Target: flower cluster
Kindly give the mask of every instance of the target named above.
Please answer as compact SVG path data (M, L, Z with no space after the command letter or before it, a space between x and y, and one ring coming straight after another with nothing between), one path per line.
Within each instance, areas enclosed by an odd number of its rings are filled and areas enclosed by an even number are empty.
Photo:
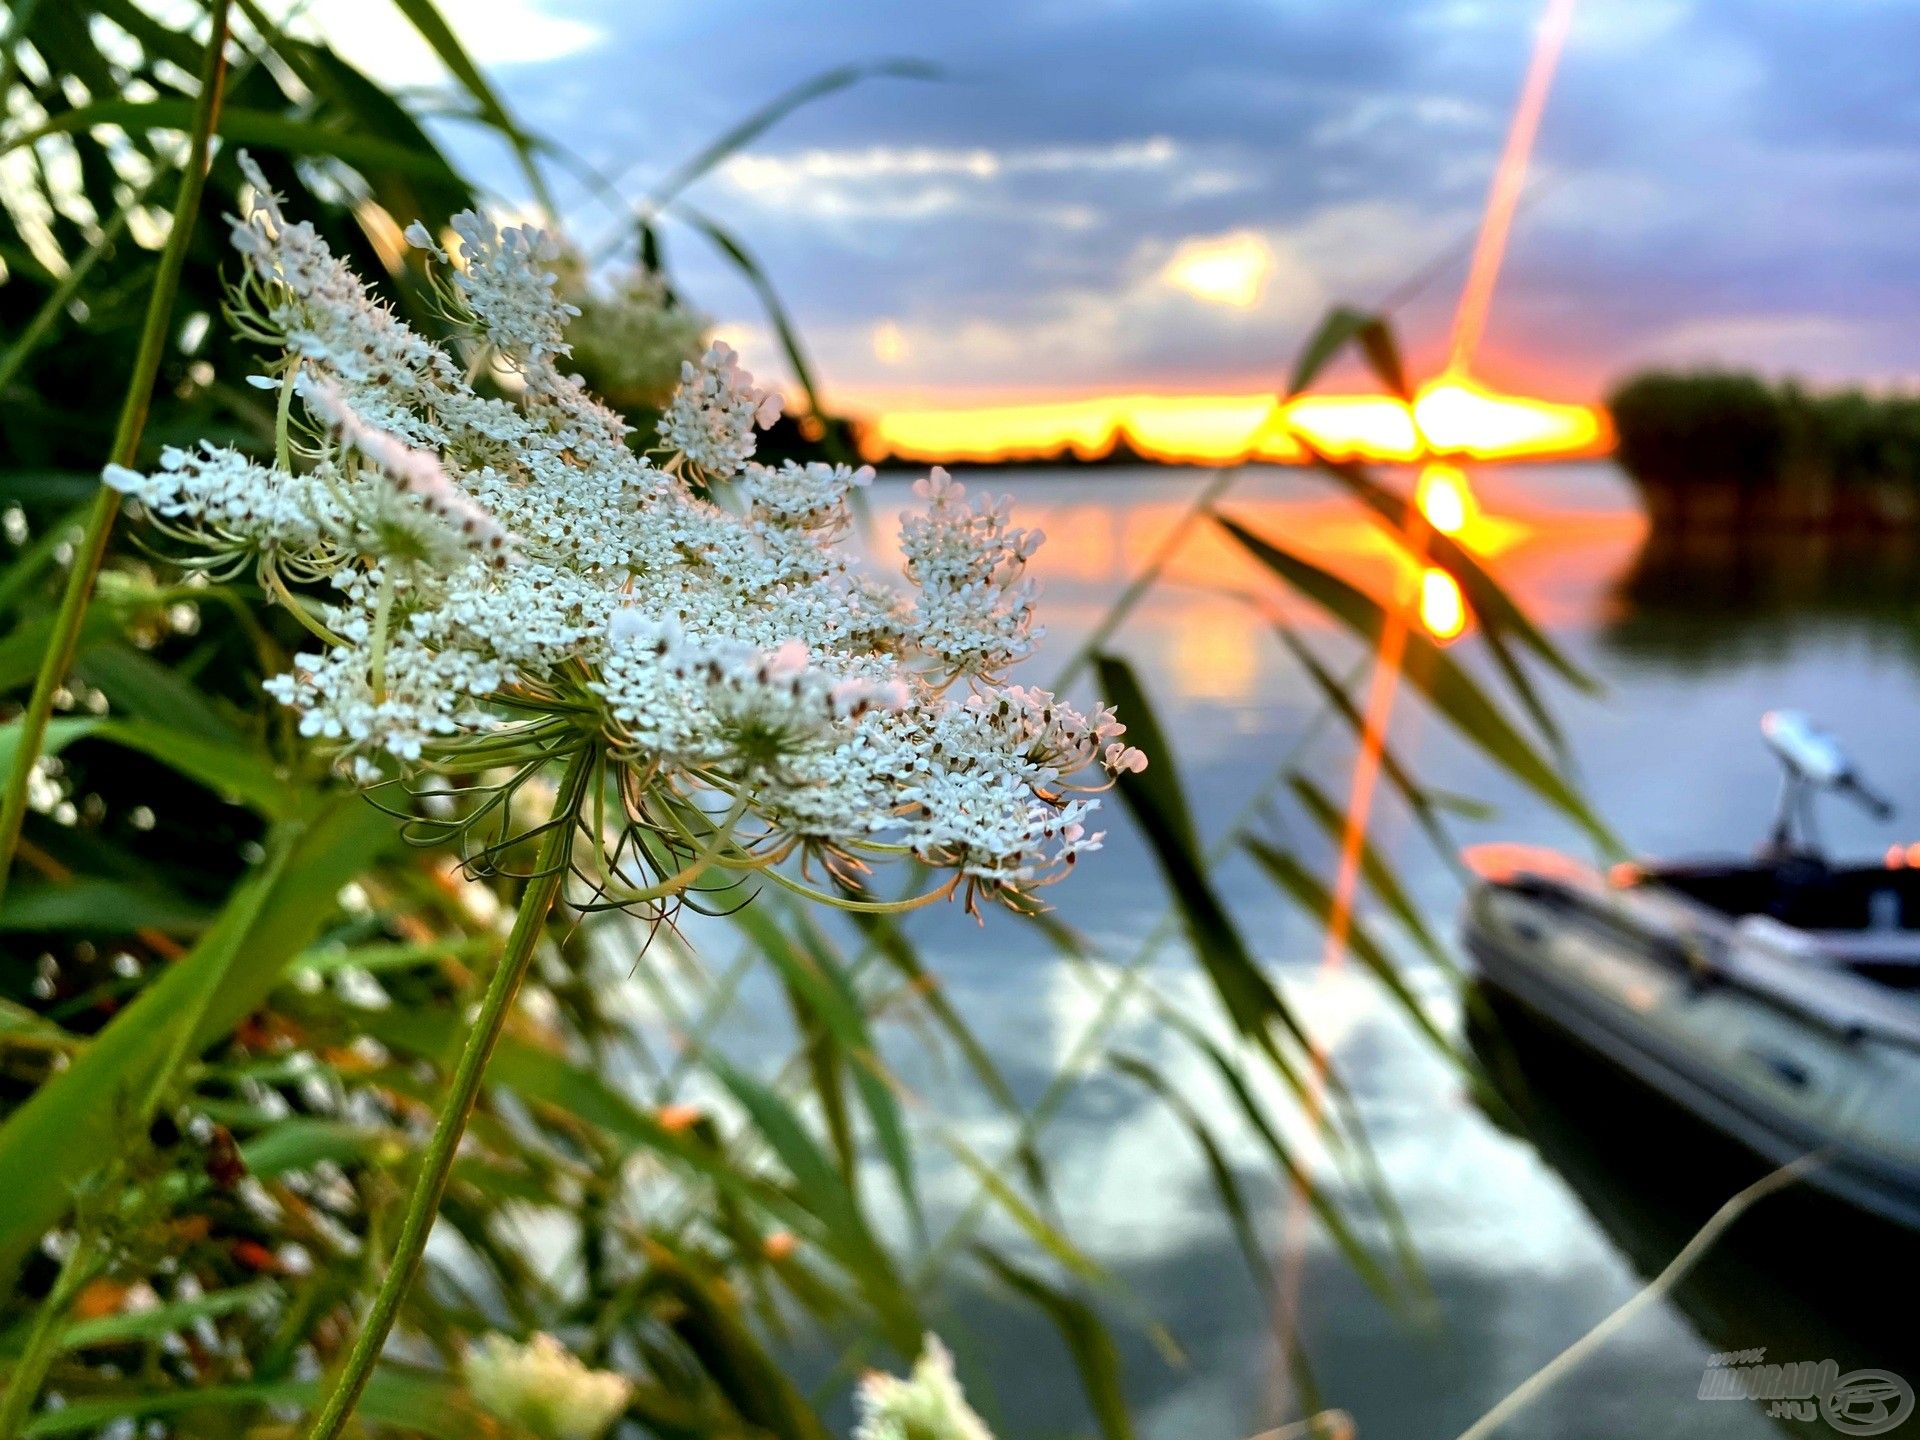
M1009 523L1010 500L966 502L966 488L936 465L928 478L916 482L915 493L931 503L926 515L908 517L902 524L901 539L908 577L918 585L915 638L921 649L946 661L956 672L991 678L1030 653L1035 638L1032 623L1035 589L1023 576L1026 562L1044 541L1043 532L1013 528Z
M707 482L728 479L739 472L755 452L754 430L768 428L781 414L781 396L755 388L752 375L739 365L737 355L725 342L715 341L698 363L691 360L682 363L680 383L657 427L669 468L684 466L694 477Z
M864 1377L855 1395L860 1415L852 1440L994 1440L986 1424L968 1404L956 1378L951 1355L937 1337L928 1334L910 1376L904 1379L875 1372Z
M561 291L578 313L566 326L566 338L572 348L572 359L600 393L624 408L663 409L679 383L682 364L700 357L707 348L708 318L676 298L659 272L640 266L602 287L588 285L583 261L563 255L559 264Z
M627 1405L632 1394L632 1383L617 1374L590 1369L549 1334L537 1333L524 1345L499 1334L488 1335L468 1356L465 1376L474 1399L495 1417L540 1440L600 1440Z
M242 332L280 351L254 383L278 392L279 431L271 465L218 445L166 452L151 475L114 468L106 476L209 567L257 566L263 582L322 642L268 688L352 775L369 783L419 770L475 775L589 743L619 762L628 820L674 849L695 846L716 793L741 833L727 860L767 869L798 851L849 881L871 855L907 854L954 872L951 885L1015 902L1100 842L1087 824L1098 790L1145 763L1108 710L1089 717L1044 693L1007 684L1003 673L1034 647L1034 586L1022 573L1042 536L1010 525L1005 501L975 503L940 469L915 487L927 508L901 521L907 590L866 575L843 549L852 491L873 479L865 467L754 463L756 432L778 415L779 396L760 390L724 344L687 363L649 454L639 454L622 419L564 370L570 307L556 294L553 247L529 228L499 232L472 213L454 218L455 255L416 225L408 235L436 266L436 290L457 333L450 346L423 339L377 301L308 224L290 221L249 164L256 199L232 227L245 266L233 303ZM513 394L482 392L473 377L511 372Z

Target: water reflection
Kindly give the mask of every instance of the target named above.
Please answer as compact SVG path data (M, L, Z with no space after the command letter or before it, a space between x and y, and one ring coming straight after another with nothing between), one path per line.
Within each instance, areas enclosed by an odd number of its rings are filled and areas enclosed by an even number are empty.
M1604 1076L1561 1090L1529 1069L1535 1103L1525 1134L1504 1132L1472 1105L1451 1071L1358 974L1319 978L1317 930L1245 865L1227 864L1216 877L1250 944L1325 1039L1350 1085L1433 1283L1431 1304L1384 1306L1317 1238L1305 1258L1303 1335L1325 1395L1356 1413L1361 1436L1452 1436L1641 1287L1741 1179L1700 1162L1704 1148L1651 1127ZM1908 558L1794 557L1728 569L1709 556L1653 546L1618 474L1593 463L1475 473L1486 528L1469 537L1561 643L1604 679L1607 697L1559 707L1573 757L1597 806L1635 846L1657 854L1748 849L1764 832L1775 773L1752 728L1762 708L1795 704L1834 720L1878 783L1920 802L1920 751L1909 738L1920 695L1915 649L1896 613L1920 597ZM1069 1225L1186 1347L1188 1364L1171 1368L1140 1331L1122 1326L1127 1383L1151 1440L1251 1434L1285 1409L1272 1320L1219 1209L1202 1155L1153 1098L1106 1075L1076 1091L1043 1141ZM1755 1406L1694 1398L1710 1351L1766 1345L1775 1355L1901 1367L1885 1347L1914 1326L1875 1307L1874 1284L1891 1278L1880 1253L1809 1260L1805 1235L1766 1240L1764 1227L1621 1335L1517 1422L1508 1435L1763 1437L1777 1433ZM1118 639L1161 708L1200 826L1215 836L1285 755L1340 794L1349 758L1336 727L1299 751L1319 702L1255 613L1223 592L1267 584L1240 549L1202 525ZM1033 930L933 911L914 916L914 937L1026 1101L1072 1056L1103 989L1166 912L1152 860L1112 815L1107 853L1049 896L1100 956L1092 970L1076 972ZM1049 532L1035 563L1051 633L1027 678L1042 684L1178 523L1201 479L1189 471L1050 471L963 475L969 485L1015 494L1018 520ZM1058 1341L1030 1316L981 1291L938 1320L992 1376L1002 1434L1086 1431ZM1250 472L1222 508L1378 592L1406 573L1390 540L1324 483L1293 471ZM1459 837L1574 845L1568 826L1488 768L1410 700L1396 721L1395 745L1431 785L1490 798L1501 814ZM1001 1153L1011 1127L920 1047L893 1055L904 1079L985 1154ZM1389 809L1374 836L1443 931L1459 893L1453 872ZM1129 1011L1115 1040L1206 1096L1206 1076L1147 1014ZM1196 1017L1213 1012L1191 955L1175 944L1153 960L1155 982ZM1230 1153L1266 1235L1279 1236L1284 1206L1254 1145ZM886 478L874 487L871 529L875 562L885 567L905 486ZM1444 1023L1457 1022L1458 998L1448 975L1407 955L1410 978ZM1878 854L1894 838L1859 815L1835 813L1831 833L1840 849ZM929 1181L935 1211L963 1203L973 1181L960 1170ZM1352 660L1318 614L1292 608L1330 658ZM1309 826L1282 812L1272 822L1325 867ZM1368 1239L1385 1240L1361 1197L1349 1196ZM1752 640L1818 634L1817 645Z
M1642 547L1616 589L1604 639L1613 650L1637 660L1697 664L1714 670L1742 664L1752 657L1779 654L1796 642L1827 633L1848 634L1920 657L1920 547L1910 534L1845 538L1817 533L1740 538L1720 533L1681 535L1655 535Z
M1758 1178L1766 1167L1674 1108L1543 1029L1511 1005L1482 994L1481 1021L1468 1027L1469 1040L1517 1118L1516 1128L1567 1181L1586 1209L1643 1279L1652 1280L1729 1195ZM1908 1377L1920 1376L1920 1332L1898 1317L1887 1277L1916 1273L1920 1252L1914 1236L1859 1217L1810 1191L1773 1196L1743 1217L1672 1295L1702 1337L1717 1351L1764 1348L1770 1364L1833 1358L1842 1372L1864 1367L1889 1369ZM1830 1434L1823 1424L1781 1420L1782 1428L1794 1433Z

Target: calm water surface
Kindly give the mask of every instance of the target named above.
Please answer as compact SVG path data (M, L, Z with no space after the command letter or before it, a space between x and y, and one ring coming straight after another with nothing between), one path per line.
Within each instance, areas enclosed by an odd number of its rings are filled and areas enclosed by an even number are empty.
M1296 1260L1284 1246L1286 1201L1252 1143L1232 1151L1276 1268L1299 1264L1299 1335L1325 1399L1352 1412L1362 1437L1451 1437L1644 1284L1727 1194L1752 1177L1684 1126L1522 1030L1495 1042L1528 1099L1528 1134L1497 1128L1361 973L1320 969L1320 935L1244 863L1228 861L1217 875L1252 947L1332 1052L1353 1090L1431 1283L1431 1296L1383 1304L1316 1230ZM1755 729L1763 708L1795 705L1829 721L1920 831L1920 676L1911 628L1911 556L1648 554L1629 492L1609 466L1580 464L1479 476L1489 516L1475 538L1554 636L1607 686L1601 699L1561 693L1556 707L1587 794L1635 850L1658 854L1751 849L1769 818L1776 773ZM1120 1325L1127 1382L1149 1437L1244 1437L1293 1411L1277 1315L1252 1282L1191 1137L1150 1094L1104 1072L1077 1087L1041 1140L1070 1228L1176 1336L1186 1361L1173 1365L1138 1326ZM1709 1352L1766 1346L1770 1358L1891 1367L1918 1381L1910 1254L1815 1207L1784 1203L1772 1221L1756 1213L1696 1281L1645 1313L1503 1434L1559 1437L1758 1436L1780 1433L1752 1404L1694 1399ZM1350 749L1241 591L1269 589L1228 542L1202 527L1115 642L1150 686L1203 831L1217 838L1289 763L1343 799ZM1071 1063L1111 981L1163 919L1167 902L1150 860L1117 813L1107 849L1049 896L1099 952L1096 966L1069 967L1035 930L996 914L982 930L953 912L916 918L917 940L1026 1099ZM976 483L1015 495L1020 519L1049 532L1036 564L1050 636L1026 677L1042 684L1159 545L1202 477L1151 471L987 473ZM992 1376L1003 1434L1061 1434L1088 1428L1062 1349L1043 1324L983 1293L937 1319L963 1360ZM1374 584L1391 574L1392 555L1370 524L1309 476L1251 473L1224 508ZM1488 767L1410 699L1396 717L1395 743L1429 784L1490 800L1498 817L1456 827L1462 844L1501 837L1582 849L1569 825ZM1001 1154L1011 1129L955 1070L930 1061L908 1033L895 1058L912 1086L982 1153ZM1451 941L1458 879L1388 798L1374 833ZM1217 1095L1201 1062L1135 1008L1111 1034L1204 1100ZM1154 986L1199 1017L1214 1009L1184 947L1171 944L1150 961ZM1910 833L1835 807L1824 819L1835 850L1876 853ZM1303 815L1275 802L1257 824L1331 874L1331 858ZM1462 1004L1449 980L1408 953L1412 979L1446 1028L1462 1031ZM1358 661L1345 637L1298 612L1309 638L1339 670ZM972 1188L959 1170L931 1177L936 1214L950 1216ZM875 535L887 535L905 487L885 479L874 488Z

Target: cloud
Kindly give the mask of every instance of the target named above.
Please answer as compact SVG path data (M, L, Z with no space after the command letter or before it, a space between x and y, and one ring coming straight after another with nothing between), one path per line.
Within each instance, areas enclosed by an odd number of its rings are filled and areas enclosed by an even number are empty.
M1007 149L879 145L846 149L810 149L790 154L750 152L734 156L720 167L720 179L746 202L763 209L836 220L867 219L914 220L954 213L1020 212L1057 227L1082 228L1098 219L1087 208L1053 200L1023 181L1032 176L1048 187L1063 177L1087 177L1120 172L1159 173L1173 180L1180 149L1164 136L1094 145L1064 145Z
M1243 310L1254 308L1262 296L1276 260L1268 242L1256 232L1244 230L1214 237L1195 237L1182 242L1158 273L1160 281L1201 301Z
M911 53L942 66L942 81L871 80L797 112L702 182L690 198L747 242L796 316L831 390L910 384L986 389L1189 388L1270 377L1326 302L1375 303L1424 274L1426 286L1400 316L1410 352L1428 358L1443 341L1461 264L1530 50L1538 0L1383 0L1365 5L1249 0L987 0L944 10L893 0L814 6L759 0L744 15L707 7L630 7L615 0L519 0L519 11L572 23L564 59L512 65L501 80L528 120L604 167L629 170L634 193L788 85L847 59ZM1587 392L1685 338L1716 335L1759 363L1833 377L1911 372L1920 295L1911 284L1911 238L1920 224L1920 94L1907 59L1920 48L1920 8L1868 0L1610 0L1580 8L1541 134L1536 167L1492 311L1483 359L1495 379ZM1223 307L1166 284L1161 273L1184 244L1243 235L1273 257L1251 305ZM695 233L668 225L668 257L689 291L709 310L758 321L757 297ZM504 162L465 127L447 132L477 175L517 188ZM906 349L877 361L873 333L886 322ZM578 222L596 236L608 223L583 200ZM537 54L535 40L495 35L490 45ZM1714 330L1753 316L1748 332Z
M608 38L602 26L565 13L565 0L462 0L442 11L475 63L488 69L540 64L576 55ZM388 86L418 86L424 78L445 73L435 52L391 0L329 0L306 11L303 23L319 33L348 59Z
M985 181L1007 174L1146 169L1163 169L1179 159L1179 147L1162 135L1143 140L1100 145L1058 146L1006 151L983 148L957 149L875 146L854 150L808 150L788 157L750 153L735 156L722 167L723 175L745 190L782 189L801 184L935 176L960 176Z

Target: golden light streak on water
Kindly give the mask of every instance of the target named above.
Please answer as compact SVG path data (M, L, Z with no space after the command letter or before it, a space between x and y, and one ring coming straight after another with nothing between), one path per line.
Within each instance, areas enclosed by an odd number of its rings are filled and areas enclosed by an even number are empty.
M1470 405L1475 396L1465 379L1485 324L1531 152L1577 0L1548 0L1506 143L1492 181L1485 217L1455 317L1447 377L1456 387L1446 405ZM1347 807L1321 965L1322 975L1330 975L1344 963L1361 868L1368 842L1372 805L1412 624L1414 605L1389 606L1384 616ZM1420 621L1436 639L1444 640L1465 627L1465 606L1451 577L1441 586L1428 578L1439 572L1424 566L1432 530L1423 506L1410 506L1405 548L1424 569L1417 599ZM1306 1194L1298 1183L1290 1189L1275 1323L1282 1354L1292 1357L1295 1340L1308 1225ZM1312 1080L1306 1099L1309 1119L1319 1123L1329 1062L1325 1046L1312 1046ZM1460 473L1459 512L1464 524L1470 490Z
M1471 493L1465 474L1456 466L1443 462L1433 462L1423 468L1416 489L1416 502L1430 525L1438 532L1457 537L1465 530L1470 520L1479 518L1478 505Z
M1464 633L1468 625L1467 609L1458 585L1452 575L1437 567L1428 567L1421 575L1419 598L1419 613L1422 626L1431 637L1442 643L1450 642Z

